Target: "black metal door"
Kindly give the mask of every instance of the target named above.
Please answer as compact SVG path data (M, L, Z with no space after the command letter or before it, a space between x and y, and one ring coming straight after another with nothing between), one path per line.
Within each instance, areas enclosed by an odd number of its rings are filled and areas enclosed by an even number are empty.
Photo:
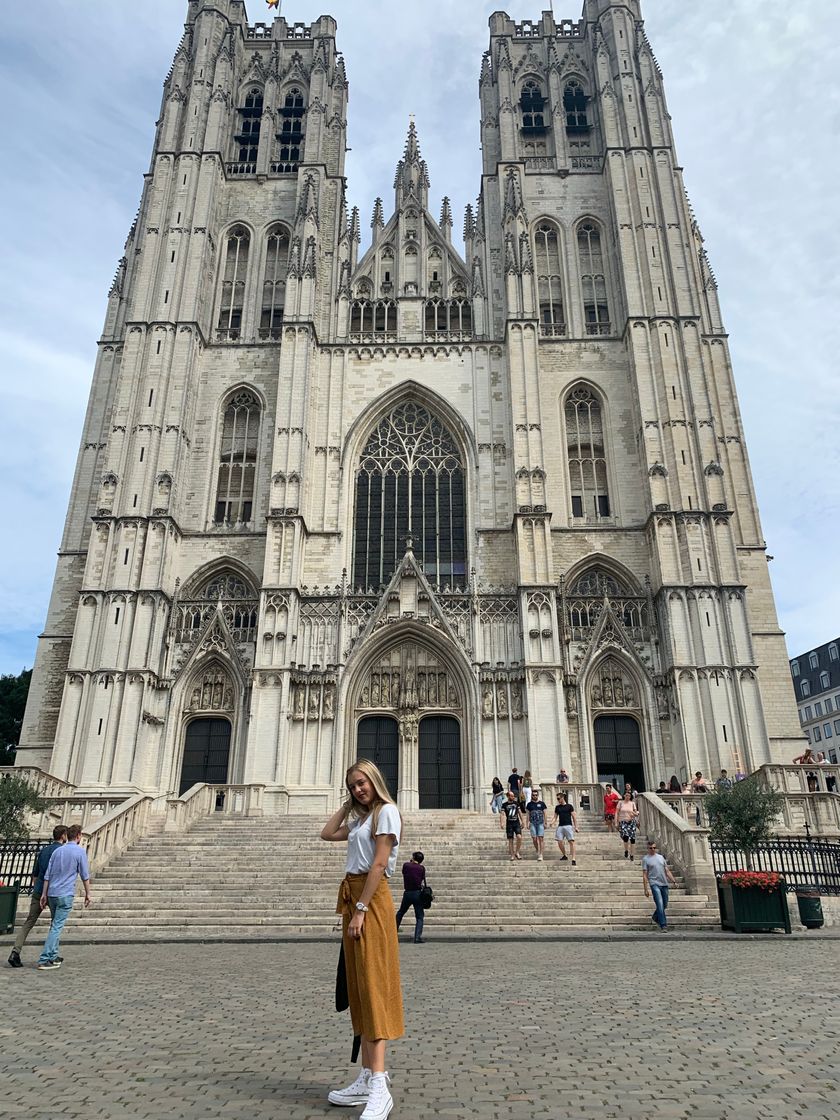
M218 784L227 784L230 749L231 725L227 719L204 718L195 720L187 726L179 794L183 794L194 784L203 782Z
M597 769L599 781L609 781L621 792L626 782L630 782L635 790L641 792L646 789L639 725L633 718L625 716L600 716L594 721Z
M357 738L357 758L370 760L376 764L384 776L391 796L396 800L398 789L398 771L399 733L397 721L391 717L379 716L364 717L359 723Z
M460 725L455 718L443 716L432 716L421 720L419 731L419 808L425 809L461 808L461 764Z

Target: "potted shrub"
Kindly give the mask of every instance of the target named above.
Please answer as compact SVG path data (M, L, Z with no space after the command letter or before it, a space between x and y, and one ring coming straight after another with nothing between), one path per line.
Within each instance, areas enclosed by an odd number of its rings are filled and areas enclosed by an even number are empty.
M757 871L753 868L754 854L760 846L771 838L771 830L784 804L784 797L775 790L762 787L756 779L747 779L734 785L730 790L723 789L707 795L705 803L709 818L711 839L743 852L746 868L724 874L718 882L718 895L722 928L745 932L783 928L787 934L791 931L784 878L775 872Z

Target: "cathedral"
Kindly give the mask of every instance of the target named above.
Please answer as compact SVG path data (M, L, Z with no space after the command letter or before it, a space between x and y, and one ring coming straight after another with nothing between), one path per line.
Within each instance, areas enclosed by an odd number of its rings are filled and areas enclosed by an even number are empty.
M165 81L150 170L110 293L45 630L41 635L18 759L74 784L82 792L177 797L198 782L263 785L266 812L323 812L337 802L347 766L359 755L378 762L402 808L486 808L491 779L516 767L548 782L564 767L575 781L628 780L644 790L673 775L747 771L798 752L800 735L713 272L681 178L659 69L636 0L585 0L581 19L516 20L494 12L479 75L481 190L456 242L449 199L431 209L430 176L413 121L396 165L392 196L373 202L370 247L361 254L361 222L345 191L348 83L334 19L249 25L243 0L189 0L185 32Z

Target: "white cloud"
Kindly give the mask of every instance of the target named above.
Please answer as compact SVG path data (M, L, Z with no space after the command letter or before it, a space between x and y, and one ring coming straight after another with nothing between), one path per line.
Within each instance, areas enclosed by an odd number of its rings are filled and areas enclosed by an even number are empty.
M840 500L837 385L840 228L835 220L840 104L834 72L835 43L840 39L840 7L817 0L702 0L642 0L647 32L662 69L681 162L718 280L766 536L782 625L794 653L840 634L840 589L834 579ZM10 135L0 192L0 226L6 266L0 277L0 400L5 422L0 464L12 484L11 519L20 546L0 557L0 669L10 671L32 661L35 633L42 626L108 287L139 200L160 104L160 90L183 28L186 0L118 4L110 0L58 0L51 4L4 6L0 97L15 128ZM478 193L480 177L478 79L490 8L477 0L387 0L283 0L286 19L310 22L327 10L336 16L350 83L348 176L351 202L360 206L364 234L376 194L390 207L394 167L401 154L409 113L414 113L431 175L433 212L445 193L452 198L457 240L464 206ZM515 19L538 17L541 5L517 1L506 8ZM260 0L248 0L251 21L270 18ZM556 16L578 16L579 5L556 0Z

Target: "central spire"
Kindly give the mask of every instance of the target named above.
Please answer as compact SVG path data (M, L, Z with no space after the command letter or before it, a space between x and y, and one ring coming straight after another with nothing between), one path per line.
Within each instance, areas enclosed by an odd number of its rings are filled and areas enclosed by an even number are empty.
M430 185L427 165L421 156L419 141L413 115L411 114L403 157L398 163L394 183L396 194L396 209L399 209L412 198L420 207L428 208L428 190Z

